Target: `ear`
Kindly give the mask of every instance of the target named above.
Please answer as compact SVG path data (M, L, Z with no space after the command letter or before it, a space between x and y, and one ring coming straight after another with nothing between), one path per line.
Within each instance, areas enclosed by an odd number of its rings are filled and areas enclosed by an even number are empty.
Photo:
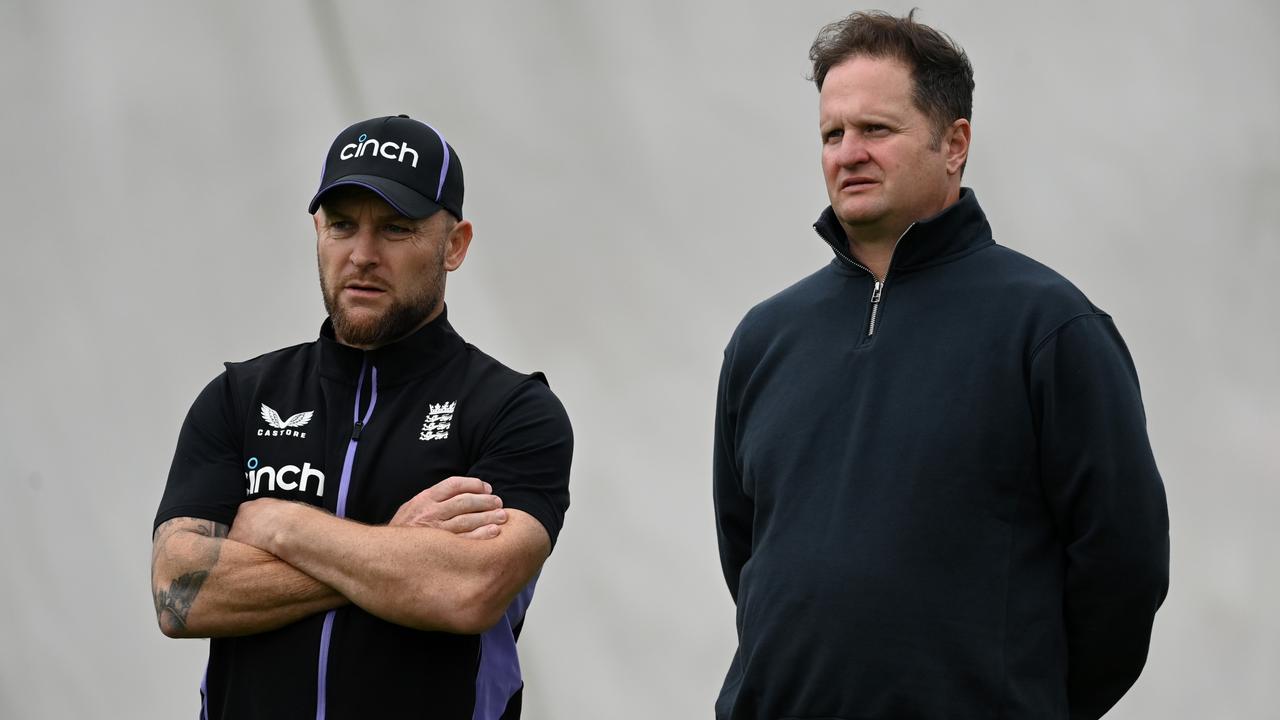
M460 220L454 226L445 241L445 249L444 266L447 271L457 270L462 264L466 257L473 234L473 225L467 220Z
M961 172L967 160L971 139L971 126L968 120L963 118L957 118L946 131L942 140L942 150L945 154L947 171L949 175L956 175Z

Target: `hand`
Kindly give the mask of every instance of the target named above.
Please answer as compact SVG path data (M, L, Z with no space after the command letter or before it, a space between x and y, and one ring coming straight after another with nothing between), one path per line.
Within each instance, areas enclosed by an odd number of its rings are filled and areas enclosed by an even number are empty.
M492 494L492 485L477 478L452 476L419 493L401 506L389 524L393 526L414 526L439 528L468 538L483 539L496 537L501 531L500 526L508 520L500 498Z
M245 502L240 505L227 537L232 540L247 544L268 552L272 552L270 547L274 535L281 527L285 513L291 510L296 503L274 498L261 498Z

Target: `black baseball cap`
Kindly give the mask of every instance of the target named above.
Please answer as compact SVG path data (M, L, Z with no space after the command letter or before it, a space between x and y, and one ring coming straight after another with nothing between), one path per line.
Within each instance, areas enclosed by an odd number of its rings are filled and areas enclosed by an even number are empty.
M462 168L456 153L439 132L430 126L402 114L371 119L354 124L339 134L330 147L323 170L320 187L310 204L308 213L315 214L325 193L338 186L356 186L365 188L377 194L400 213L409 218L424 218L444 209L461 220L464 189Z

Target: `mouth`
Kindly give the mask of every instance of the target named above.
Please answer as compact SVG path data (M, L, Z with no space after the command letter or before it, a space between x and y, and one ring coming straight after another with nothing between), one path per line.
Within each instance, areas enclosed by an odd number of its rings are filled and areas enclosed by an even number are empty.
M386 288L370 282L362 281L353 281L346 283L343 287L344 293L360 298L372 298L377 297L387 292Z
M862 176L856 176L842 180L839 186L839 190L844 191L858 191L866 189L879 184L877 180Z

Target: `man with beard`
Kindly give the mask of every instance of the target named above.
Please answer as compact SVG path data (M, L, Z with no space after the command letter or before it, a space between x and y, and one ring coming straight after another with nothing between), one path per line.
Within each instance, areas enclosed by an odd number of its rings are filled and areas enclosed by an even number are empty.
M814 228L833 254L830 263L749 311L726 348L719 390L714 457L714 490L722 569L737 607L738 645L716 707L721 720L791 717L874 720L975 718L1093 720L1107 711L1136 680L1145 662L1154 616L1168 588L1168 517L1164 489L1153 459L1134 364L1111 318L1061 275L997 243L974 192L960 184L971 140L973 71L966 54L947 37L913 19L860 11L821 30L810 51L819 98L820 159L829 199Z
M328 316L316 341L228 365L198 396L182 427L164 495L154 522L152 585L158 624L168 637L212 637L202 694L201 718L345 718L421 716L491 720L519 718L522 683L515 645L539 570L555 543L567 506L572 434L566 414L540 373L518 374L463 341L446 320L445 275L461 266L472 238L472 223L462 218L463 176L457 154L433 128L403 115L366 120L343 131L330 147L318 193L312 201L321 287Z

